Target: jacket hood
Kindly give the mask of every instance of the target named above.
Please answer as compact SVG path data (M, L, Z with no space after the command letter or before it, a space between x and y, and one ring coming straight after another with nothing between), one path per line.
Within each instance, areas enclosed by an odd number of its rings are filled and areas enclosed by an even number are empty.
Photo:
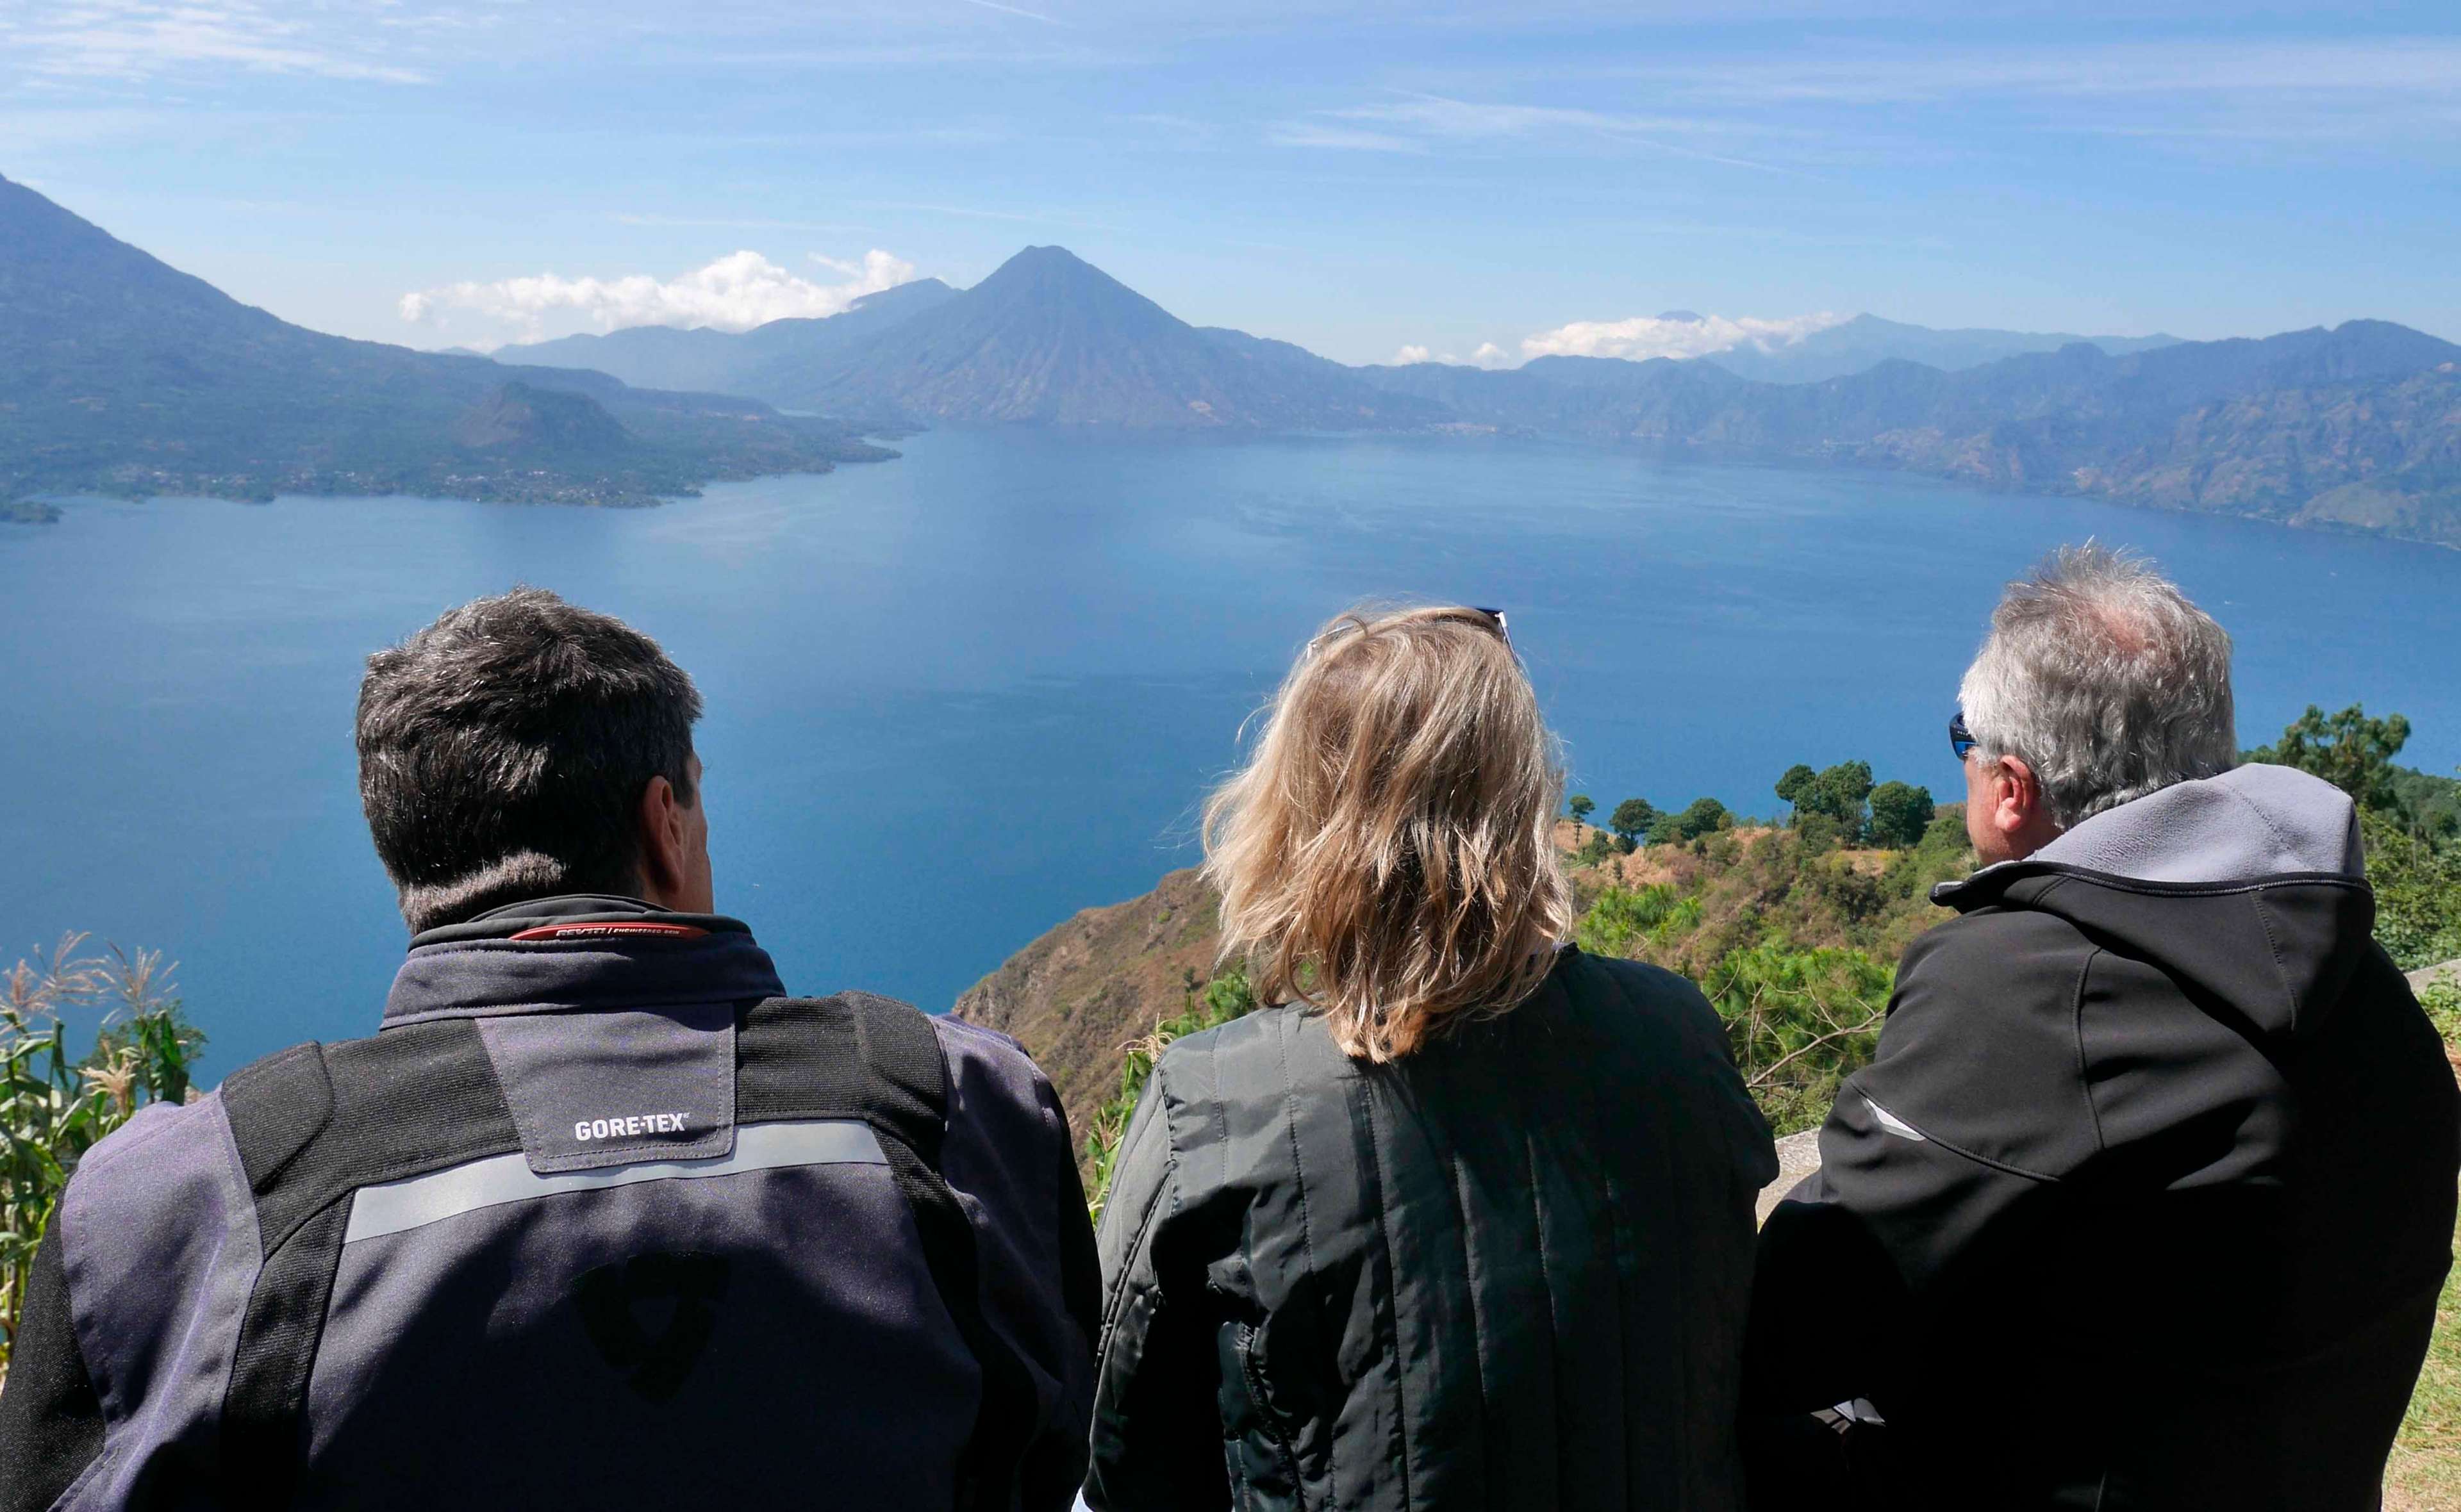
M2098 947L2151 963L2209 1006L2225 1008L2265 1036L2297 1036L2326 1017L2373 945L2374 900L2366 883L2356 810L2348 796L2316 777L2290 768L2251 764L2212 778L2180 783L2090 818L2025 860L1998 864L1934 890L1935 901L1966 913L1992 906L2044 911L2069 920Z

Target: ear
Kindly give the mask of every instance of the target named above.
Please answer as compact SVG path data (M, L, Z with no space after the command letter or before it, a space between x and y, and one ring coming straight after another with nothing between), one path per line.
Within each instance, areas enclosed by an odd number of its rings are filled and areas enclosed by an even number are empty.
M2027 763L2021 758L2009 755L1999 759L1992 777L1992 824L2004 835L2014 836L2022 832L2034 823L2041 808L2041 790L2039 781Z
M1994 780L1992 823L2008 840L2010 851L2020 858L2033 853L2061 835L2062 827L2055 820L2040 779L2027 763L2015 756L2002 757Z
M643 790L637 815L642 890L645 901L670 907L689 885L691 858L686 810L668 777L653 776Z

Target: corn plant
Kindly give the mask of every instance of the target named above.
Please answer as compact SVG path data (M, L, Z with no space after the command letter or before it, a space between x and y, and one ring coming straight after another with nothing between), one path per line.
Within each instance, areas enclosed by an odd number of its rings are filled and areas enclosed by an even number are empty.
M0 1371L16 1337L33 1257L79 1158L151 1101L182 1102L191 1098L190 1072L203 1036L185 1023L166 968L158 952L112 948L100 955L80 953L87 937L72 933L48 952L22 959L0 979Z

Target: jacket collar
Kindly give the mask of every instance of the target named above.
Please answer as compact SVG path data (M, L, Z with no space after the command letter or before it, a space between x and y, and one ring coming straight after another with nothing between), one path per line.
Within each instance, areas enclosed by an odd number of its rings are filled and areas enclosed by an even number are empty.
M1934 902L1964 911L1998 904L2013 884L2035 877L2064 875L2147 890L2224 890L2285 879L2365 879L2362 842L2354 804L2340 789L2302 771L2268 764L2248 764L2213 778L2182 781L2087 819L2025 860L1986 866L1962 881L1941 884L1931 892Z
M572 894L508 905L466 922L422 932L416 937L387 998L385 1027L441 1018L578 1011L638 1010L751 1001L784 994L774 966L742 922L723 916L670 912L635 898Z

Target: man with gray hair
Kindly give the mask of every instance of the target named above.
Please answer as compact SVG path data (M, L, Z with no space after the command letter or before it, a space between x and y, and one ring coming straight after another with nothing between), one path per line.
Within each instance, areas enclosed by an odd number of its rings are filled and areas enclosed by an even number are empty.
M2370 1509L2430 1332L2450 1253L2461 1148L2461 1104L2438 1037L2371 931L2374 913L2351 799L2323 780L2285 767L2236 764L2228 635L2143 561L2091 545L2059 551L2003 596L1949 730L1967 780L1966 826L1982 868L1933 895L1958 914L1907 950L1873 1062L1846 1082L1819 1139L1823 1168L1781 1203L1762 1235L1749 1364L1756 1512L1791 1506Z

